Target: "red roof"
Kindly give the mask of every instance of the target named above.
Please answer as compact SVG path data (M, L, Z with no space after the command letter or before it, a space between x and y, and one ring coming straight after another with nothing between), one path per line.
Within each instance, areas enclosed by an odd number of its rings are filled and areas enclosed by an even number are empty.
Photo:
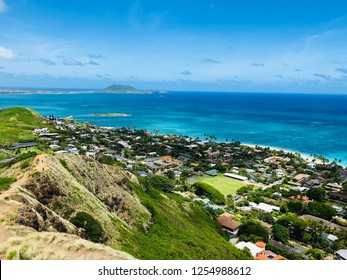
M254 244L260 248L265 248L266 247L266 243L259 241Z

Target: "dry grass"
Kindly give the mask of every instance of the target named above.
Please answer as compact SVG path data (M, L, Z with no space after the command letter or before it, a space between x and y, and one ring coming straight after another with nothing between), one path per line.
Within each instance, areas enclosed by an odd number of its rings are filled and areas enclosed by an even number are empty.
M16 225L6 225L3 221L0 225L0 259L20 259L43 260L51 260L55 259L60 260L121 260L134 259L130 254L115 250L107 246L100 244L96 244L80 238L74 235L50 232L39 232L27 227Z

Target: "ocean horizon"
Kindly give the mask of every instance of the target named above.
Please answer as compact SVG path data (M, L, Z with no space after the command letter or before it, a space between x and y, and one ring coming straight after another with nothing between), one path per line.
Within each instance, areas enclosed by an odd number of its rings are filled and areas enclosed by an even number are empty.
M58 117L64 117L71 116L78 121L89 122L102 126L115 127L133 127L147 130L199 138L203 140L212 135L217 137L216 141L240 141L241 143L282 149L300 153L306 157L314 154L323 156L331 161L340 160L339 164L347 165L347 95L339 94L311 94L241 93L211 92L182 92L174 92L147 94L92 94L0 94L0 108L19 107L28 107L37 111L43 115L54 115Z

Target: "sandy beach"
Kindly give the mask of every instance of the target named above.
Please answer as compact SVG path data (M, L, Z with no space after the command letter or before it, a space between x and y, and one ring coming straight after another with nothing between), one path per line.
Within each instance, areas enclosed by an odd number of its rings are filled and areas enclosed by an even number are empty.
M299 152L286 149L278 148L279 147L267 146L257 145L246 143L241 143L241 145L250 147L255 149L257 147L265 148L269 148L270 150L281 151L286 152L284 153L300 154L300 157L304 159L305 161L309 162L318 163L316 164L321 164L324 162L320 161L322 160L316 159L308 155ZM341 164L340 164L340 165L344 166Z

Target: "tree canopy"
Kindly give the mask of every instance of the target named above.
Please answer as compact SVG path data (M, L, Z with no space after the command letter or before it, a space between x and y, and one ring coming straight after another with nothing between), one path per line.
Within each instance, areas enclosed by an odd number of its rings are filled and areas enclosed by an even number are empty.
M276 223L273 227L272 230L273 238L278 241L284 243L284 244L288 242L290 234L289 231L289 229L281 225Z
M153 176L147 178L147 185L157 189L159 189L163 191L168 192L172 190L174 186L173 182L166 177L162 176Z
M240 239L240 240L256 242L257 241L262 241L267 243L269 239L269 234L265 227L261 225L262 224L254 220L251 220L241 225L238 232Z
M215 203L218 204L225 204L226 202L224 195L221 193L216 189L210 185L206 183L201 182L197 182L192 185L195 193L196 194L200 196L205 196Z
M319 217L323 219L330 220L336 215L336 211L334 208L327 204L320 202L311 202L313 203L309 203L308 208L309 206L310 213L315 216Z

